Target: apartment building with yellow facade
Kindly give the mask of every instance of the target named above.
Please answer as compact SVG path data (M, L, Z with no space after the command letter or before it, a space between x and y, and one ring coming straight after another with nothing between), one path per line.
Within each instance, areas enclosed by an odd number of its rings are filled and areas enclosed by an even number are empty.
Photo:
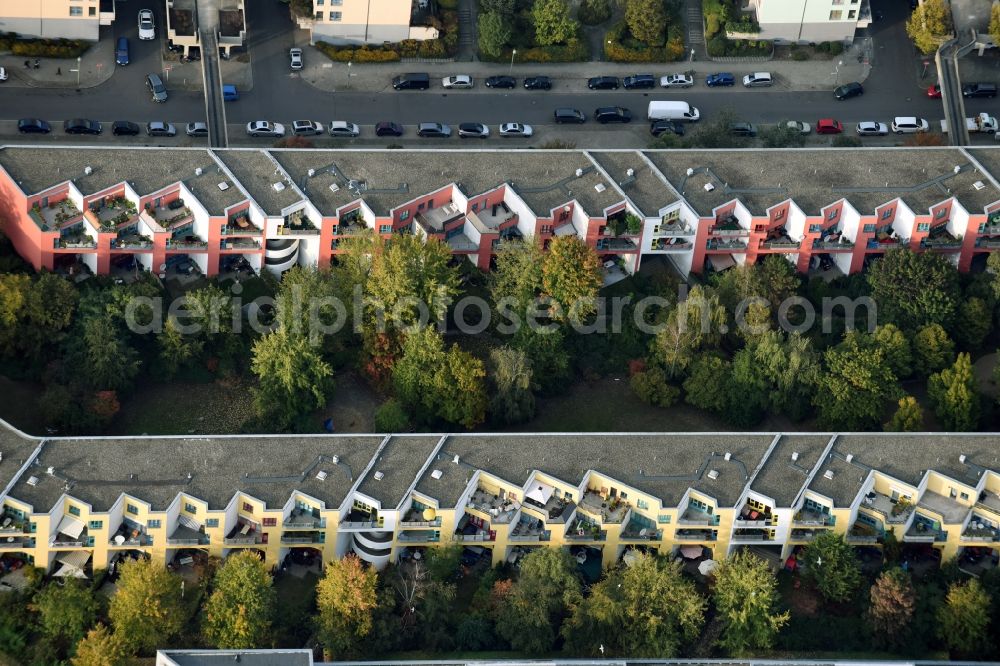
M115 16L114 0L0 0L0 32L13 32L25 37L80 39L98 41L99 27L113 24Z
M92 438L32 438L5 426L0 433L0 559L7 565L18 559L55 574L88 576L126 556L147 556L166 565L186 566L201 558L252 549L272 568L306 551L313 563L354 553L377 568L428 549L456 542L497 563L514 562L533 548L565 548L596 573L642 550L683 558L694 565L748 547L779 566L824 530L841 533L858 548L877 555L891 531L907 555L939 562L955 558L973 575L996 565L1000 551L1000 436L954 434L445 434Z

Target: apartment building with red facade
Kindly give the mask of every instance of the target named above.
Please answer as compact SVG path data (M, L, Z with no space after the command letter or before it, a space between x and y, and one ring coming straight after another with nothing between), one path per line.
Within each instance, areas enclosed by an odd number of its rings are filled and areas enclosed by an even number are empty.
M458 257L488 271L499 243L506 239L533 239L544 247L556 236L577 235L600 254L609 284L637 271L644 257L663 254L683 276L757 262L770 254L781 254L801 272L822 268L852 274L894 246L941 253L965 272L1000 244L1000 149L910 148L679 151L391 150L333 150L11 147L0 148L0 228L34 268L109 275L123 264L165 274L180 265L193 266L207 277L235 269L280 273L297 264L324 267L335 261L344 239L367 228L386 238L397 232L439 238Z

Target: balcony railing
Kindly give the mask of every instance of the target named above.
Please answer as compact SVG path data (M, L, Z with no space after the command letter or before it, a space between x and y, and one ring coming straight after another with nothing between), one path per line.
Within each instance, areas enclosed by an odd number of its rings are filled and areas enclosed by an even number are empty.
M60 238L55 241L54 247L58 249L92 249L97 247L97 241L94 239L89 237L77 238L72 239L66 238Z
M705 530L678 530L675 534L675 539L689 541L714 541L717 537L714 532Z
M223 545L255 545L261 543L261 537L258 535L239 535L241 536L227 537L223 539Z
M996 249L1000 249L1000 238L981 238L976 241L976 248Z
M495 540L495 536L488 533L480 533L478 534L455 534L453 538L455 541L470 542L489 542Z
M747 241L736 238L730 239L715 239L709 239L706 244L706 250L731 250L747 249Z
M791 240L778 240L762 241L761 246L764 249L796 249L800 247L800 242Z
M569 541L605 541L607 537L606 531L593 532L588 530L581 534L574 532L567 532L564 536L565 539Z
M846 540L848 543L859 544L874 544L878 543L879 536L866 534L864 535L847 533Z
M302 544L321 543L320 537L319 535L303 536L291 536L281 535L281 544Z
M166 540L167 545L174 546L208 545L208 538L174 538L168 537Z
M415 542L440 542L440 535L433 532L422 532L418 533L404 532L400 532L397 537L398 541Z
M853 249L854 245L854 241L814 241L812 246L814 250L830 250L845 249L843 250Z
M400 527L440 527L442 523L441 519L438 518L432 521L420 521L404 520L400 522Z
M348 521L344 520L339 524L340 528L347 529L379 529L380 527L379 522L374 520L368 521Z
M87 540L53 540L49 543L51 548L74 547L82 547L87 545Z

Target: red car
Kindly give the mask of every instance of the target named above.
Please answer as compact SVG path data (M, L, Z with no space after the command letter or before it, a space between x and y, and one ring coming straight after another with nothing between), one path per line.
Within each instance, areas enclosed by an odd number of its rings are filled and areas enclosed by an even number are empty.
M840 134L843 130L843 124L836 120L831 118L819 119L816 124L816 134Z
M928 88L926 93L929 98L942 98L941 88L939 84L935 84Z

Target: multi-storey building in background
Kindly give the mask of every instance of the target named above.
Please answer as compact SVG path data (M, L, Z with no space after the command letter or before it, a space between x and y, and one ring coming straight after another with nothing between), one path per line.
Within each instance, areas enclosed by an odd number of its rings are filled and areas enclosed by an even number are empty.
M965 272L1000 247L1000 148L881 148L830 150L601 151L326 150L6 147L0 150L0 228L34 268L107 274L123 261L163 275L182 262L211 277L235 265L280 273L295 265L326 267L341 251L340 242L366 228L386 238L399 232L439 238L458 256L487 271L501 240L521 237L546 246L555 237L574 234L594 248L605 263L607 285L637 271L643 258L660 254L671 261L681 276L754 263L771 254L782 256L803 273L818 267L853 274L892 247L940 253Z
M534 548L568 548L590 577L639 549L685 559L693 566L748 547L777 566L826 530L840 533L874 559L891 532L909 561L936 564L955 557L972 575L996 566L1000 552L1000 468L997 436L954 434L581 434L242 436L76 439L34 439L4 427L1 435L0 558L19 558L54 573L85 574L111 566L122 557L143 555L181 567L201 558L251 549L272 567L307 554L314 564L353 553L376 568L443 544L458 543L496 563L513 562Z
M115 16L114 0L0 0L0 32L13 32L25 37L80 39L98 41L99 27L113 24Z
M835 41L852 43L857 29L871 25L872 17L869 0L748 0L742 9L751 13L760 27L760 32L749 37L753 39L773 40L779 42L801 43Z

